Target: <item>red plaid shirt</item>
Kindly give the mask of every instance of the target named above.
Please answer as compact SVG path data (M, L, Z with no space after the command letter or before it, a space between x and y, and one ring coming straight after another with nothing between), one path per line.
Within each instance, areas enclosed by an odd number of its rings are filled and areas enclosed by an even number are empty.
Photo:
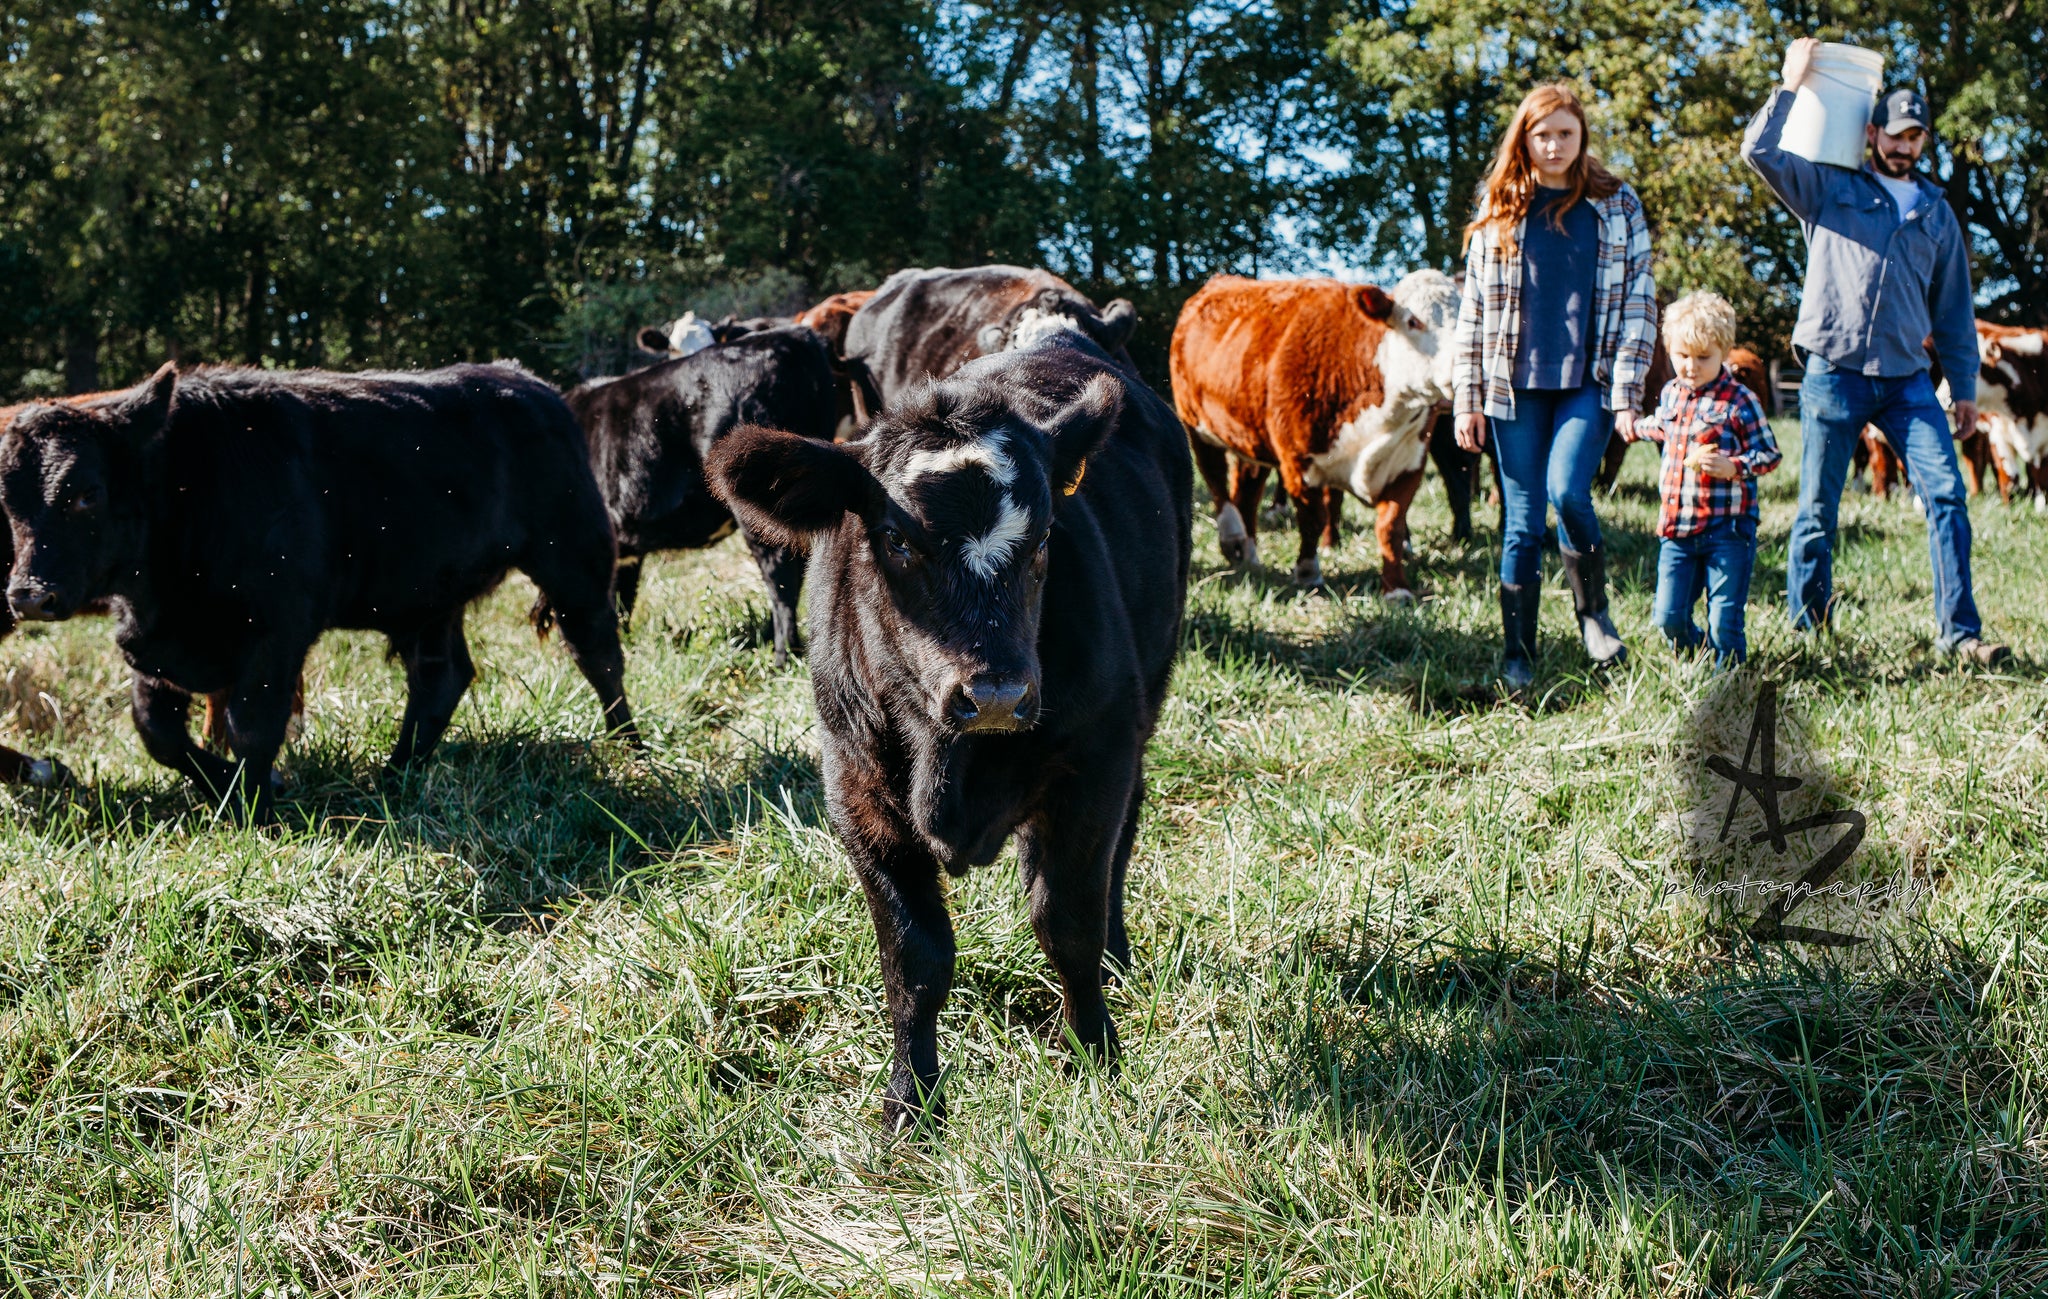
M1693 535L1728 517L1757 517L1755 478L1776 468L1782 459L1758 399L1724 367L1716 378L1697 391L1675 377L1663 389L1655 414L1635 422L1635 436L1664 444L1660 488L1662 507L1657 533L1662 537L1680 538ZM1685 462L1693 445L1714 444L1736 465L1736 478L1711 479Z

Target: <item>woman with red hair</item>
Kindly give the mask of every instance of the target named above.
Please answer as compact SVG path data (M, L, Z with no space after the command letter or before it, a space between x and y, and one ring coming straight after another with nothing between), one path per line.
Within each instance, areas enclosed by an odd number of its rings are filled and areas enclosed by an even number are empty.
M1538 86L1522 101L1506 132L1466 239L1467 266L1455 345L1456 437L1462 448L1477 452L1491 435L1500 475L1505 516L1499 590L1504 638L1502 678L1515 691L1533 682L1542 536L1547 504L1557 511L1561 557L1587 651L1597 666L1620 664L1627 652L1607 611L1604 553L1590 488L1611 433L1628 431L1641 406L1657 328L1648 228L1636 193L1587 152L1585 111L1569 86Z

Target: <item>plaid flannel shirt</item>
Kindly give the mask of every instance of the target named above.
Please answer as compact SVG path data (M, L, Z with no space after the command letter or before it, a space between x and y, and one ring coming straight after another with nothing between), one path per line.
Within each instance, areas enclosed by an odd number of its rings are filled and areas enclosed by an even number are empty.
M1655 343L1658 319L1650 237L1640 199L1625 183L1613 195L1591 201L1599 219L1591 316L1590 380L1602 387L1602 405L1609 410L1640 410ZM1525 219L1516 229L1514 252L1503 249L1491 228L1474 234L1467 251L1466 276L1454 343L1455 413L1481 412L1498 419L1515 418L1512 378L1519 337Z
M1698 391L1676 378L1665 385L1654 415L1635 422L1635 437L1663 443L1658 534L1671 539L1696 535L1721 519L1740 516L1757 517L1755 478L1776 468L1782 459L1758 398L1724 367L1718 376ZM1737 477L1730 479L1709 478L1685 462L1693 446L1712 443L1735 464Z

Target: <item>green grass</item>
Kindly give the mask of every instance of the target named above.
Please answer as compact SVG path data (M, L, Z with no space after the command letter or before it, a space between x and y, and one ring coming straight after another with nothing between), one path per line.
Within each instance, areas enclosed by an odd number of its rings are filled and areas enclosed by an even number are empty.
M1491 510L1473 547L1453 547L1434 479L1415 515L1421 607L1383 607L1357 506L1326 599L1222 571L1200 523L1185 656L1151 756L1151 801L1129 884L1137 970L1113 995L1127 1054L1119 1076L1072 1065L1057 1036L1057 996L1006 861L955 887L960 975L941 1027L951 1118L943 1132L894 1137L878 1121L887 1045L871 926L822 813L805 672L772 670L757 579L739 546L654 563L629 651L629 689L651 740L644 756L596 739L596 705L557 645L535 646L517 582L471 619L481 676L436 759L398 788L376 778L399 713L399 676L374 638L331 636L310 663L308 730L290 752L287 824L257 832L227 824L140 751L105 621L24 630L5 647L9 743L64 758L86 783L72 796L0 795L0 1291L12 1295L1257 1295L2026 1294L2048 1288L2043 800L2048 519L1977 500L1977 590L1992 631L2022 648L2004 672L1956 670L1933 653L1923 523L1904 502L1846 501L1840 634L1816 643L1784 629L1781 576L1797 466L1769 479L1751 629L1758 668L1782 682L1790 757L1871 822L1856 877L1919 883L1919 900L1852 918L1878 940L1841 951L1730 940L1732 918L1685 890L1684 840L1722 683L1652 642L1652 457L1639 451L1606 518L1633 665L1603 683L1584 674L1553 567L1535 706L1496 700ZM1284 574L1294 543L1269 520L1264 550Z

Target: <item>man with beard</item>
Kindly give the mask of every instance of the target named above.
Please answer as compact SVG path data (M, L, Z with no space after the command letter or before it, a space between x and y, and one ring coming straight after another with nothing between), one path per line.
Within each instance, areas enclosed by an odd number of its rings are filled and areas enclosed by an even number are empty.
M1907 88L1881 95L1866 131L1869 159L1858 170L1817 163L1783 149L1780 138L1818 42L1808 37L1794 42L1785 59L1782 83L1746 130L1741 154L1801 222L1810 252L1801 306L1792 341L1806 369L1800 397L1802 432L1800 506L1789 540L1787 579L1791 620L1800 631L1825 627L1832 611L1831 561L1840 499L1854 447L1865 424L1875 424L1905 461L1926 508L1940 649L1964 661L1990 665L2010 656L2006 647L1985 642L1972 591L1969 563L1971 531L1956 454L1931 376L1924 341L1930 336L1948 382L1957 429L1973 430L1978 359L1969 255L1963 228L1939 189L1916 170L1930 137L1931 116L1923 97Z

